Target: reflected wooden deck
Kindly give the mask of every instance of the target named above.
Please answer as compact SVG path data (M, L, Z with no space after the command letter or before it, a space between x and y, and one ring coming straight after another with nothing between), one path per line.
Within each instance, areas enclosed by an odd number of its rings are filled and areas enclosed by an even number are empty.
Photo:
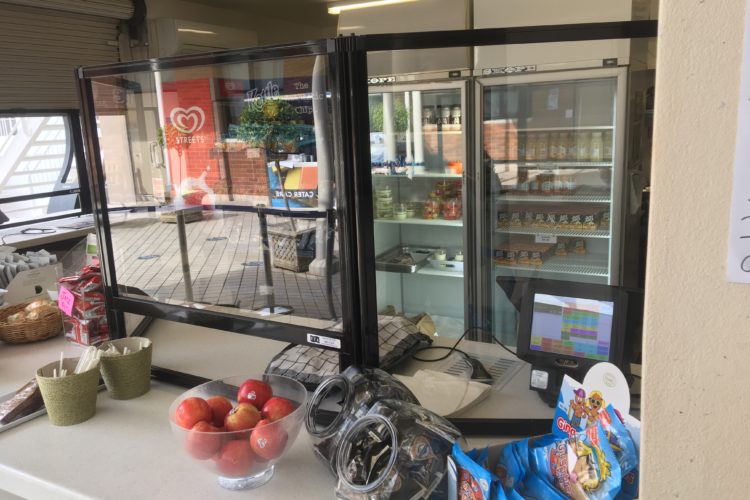
M258 218L255 213L218 211L211 213L205 211L203 220L186 224L186 232L194 302L237 306L242 309L260 309L266 305L266 297L260 293L260 287L266 285L262 257ZM174 302L186 299L176 224L162 223L158 213L129 214L125 221L111 228L118 284L136 287L158 300ZM299 273L272 267L274 292L277 305L293 306L295 315L327 320L331 319L325 287L325 278L307 273ZM337 316L341 314L340 277L338 273L333 276L333 301ZM298 225L314 224L313 221L301 221Z

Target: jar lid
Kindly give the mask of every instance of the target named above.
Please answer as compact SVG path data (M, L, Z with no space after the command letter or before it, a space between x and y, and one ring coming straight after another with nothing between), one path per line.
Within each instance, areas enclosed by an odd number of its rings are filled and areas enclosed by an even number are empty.
M310 404L307 411L305 423L306 428L309 434L316 437L322 437L330 435L338 429L346 415L348 409L351 403L353 391L350 380L343 375L339 374L326 379L320 384L310 400ZM341 407L341 410L332 421L328 422L324 415L330 412L329 403L333 402ZM321 406L327 408L324 411Z

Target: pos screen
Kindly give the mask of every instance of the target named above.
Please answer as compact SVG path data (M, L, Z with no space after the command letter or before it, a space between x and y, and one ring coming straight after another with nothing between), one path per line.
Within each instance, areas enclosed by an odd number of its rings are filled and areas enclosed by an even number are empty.
M539 293L535 293L534 297L529 344L529 350L533 351L556 354L595 361L609 361L612 337L614 305L612 301L570 297Z

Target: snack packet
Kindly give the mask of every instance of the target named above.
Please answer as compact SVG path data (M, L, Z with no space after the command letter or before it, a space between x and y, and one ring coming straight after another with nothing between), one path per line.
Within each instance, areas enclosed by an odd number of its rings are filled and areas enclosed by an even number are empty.
M524 439L507 444L502 450L495 470L495 474L499 479L507 497L510 498L523 498L529 494L526 480L530 470L529 455L529 450L549 445L555 442L558 438L552 434L548 434L540 436Z
M598 416L598 412L601 408L601 403L598 409L595 405L603 401L600 391L593 391L588 395L583 385L565 374L562 384L554 417L552 432L561 438L571 436L594 424Z
M637 467L623 475L621 491L616 498L618 500L628 500L638 497L639 487L639 468ZM637 457L640 449L640 422L630 415L626 415L622 420L623 425L627 431L632 440Z
M599 420L616 457L620 466L623 476L638 467L638 453L632 438L622 422L618 414L612 405L609 405L604 412L600 413Z
M529 455L531 475L536 474L543 482L539 483L530 476L525 483L527 489L546 483L553 486L560 493L569 498L577 500L600 500L614 498L621 488L621 471L620 466L608 441L602 425L598 422L583 432L569 438L560 440L546 446L530 449Z
M456 441L453 446L452 455L457 467L457 500L505 500L506 496L496 476L480 464L482 463L486 465L488 452L486 448L480 452L476 449L466 453L461 450L459 445Z

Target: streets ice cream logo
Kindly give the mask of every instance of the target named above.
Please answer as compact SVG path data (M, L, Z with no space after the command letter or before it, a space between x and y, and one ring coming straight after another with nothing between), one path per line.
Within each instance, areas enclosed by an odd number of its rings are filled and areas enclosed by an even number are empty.
M178 144L206 143L206 138L201 135L192 135L202 128L205 122L205 113L199 106L193 106L188 108L174 107L170 114L170 119L172 126L182 135L178 135L176 139Z
M205 115L203 110L197 106L193 106L187 109L179 107L173 108L170 114L171 122L178 131L184 134L192 134L203 126L205 122Z

